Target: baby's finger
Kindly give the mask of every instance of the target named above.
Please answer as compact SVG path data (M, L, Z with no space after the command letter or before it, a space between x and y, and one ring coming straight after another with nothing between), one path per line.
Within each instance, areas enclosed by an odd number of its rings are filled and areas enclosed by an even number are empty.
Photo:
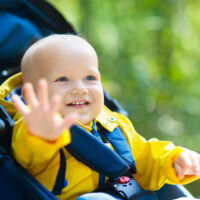
M38 103L33 87L31 83L25 83L23 90L24 91L25 99L26 103L32 107L36 107L38 104Z
M199 154L195 153L197 152L192 152L191 150L190 157L191 160L193 164L192 170L193 168L193 174L198 176L199 174L200 176L200 161L199 163L200 158Z
M193 165L193 171L194 175L197 175L197 177L200 171L199 159L199 155L195 152L191 152L190 157L192 161Z
M48 93L48 88L47 81L45 79L41 79L38 84L38 102L39 100L40 107L46 110L49 108Z
M58 111L60 104L61 99L58 95L54 95L51 100L49 108L50 109L50 113L48 114L53 115Z
M192 162L190 156L188 152L182 152L181 155L181 164L180 162L181 166L183 166L184 168L191 167L192 166Z
M183 178L184 176L193 173L191 172L193 164L189 154L188 152L182 152L178 158L177 159L177 163L181 168L181 174L180 172L179 178Z
M30 112L29 111L29 110L22 100L21 100L19 96L15 95L13 95L12 98L12 100L16 108L23 117Z

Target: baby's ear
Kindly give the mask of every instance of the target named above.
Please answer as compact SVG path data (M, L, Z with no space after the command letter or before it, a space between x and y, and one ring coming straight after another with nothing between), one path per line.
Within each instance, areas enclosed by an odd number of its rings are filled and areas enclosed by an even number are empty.
M21 94L23 98L25 101L26 103L26 91L25 86L26 88L26 83L23 83L21 91Z
M24 97L24 78L22 73L21 77L22 79L22 83L21 94L24 100L25 95Z
M24 85L22 85L21 94L24 100L25 100L25 94Z

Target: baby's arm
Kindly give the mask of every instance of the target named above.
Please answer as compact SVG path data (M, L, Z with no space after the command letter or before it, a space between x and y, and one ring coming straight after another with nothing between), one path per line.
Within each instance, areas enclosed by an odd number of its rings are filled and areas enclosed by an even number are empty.
M30 107L29 109L17 95L13 95L12 99L15 106L19 112L24 118L26 124L30 133L33 135L48 141L56 140L62 133L65 129L69 128L74 122L76 118L76 114L71 114L63 118L56 114L58 110L60 103L60 97L56 96L53 97L49 103L48 96L47 81L43 79L39 81L38 86L37 96L33 89L32 83L25 83L24 88L24 93L26 102Z
M182 179L186 176L189 175L200 176L200 154L197 153L188 149L184 148L184 151L179 155L174 164L174 167L177 174L180 179Z

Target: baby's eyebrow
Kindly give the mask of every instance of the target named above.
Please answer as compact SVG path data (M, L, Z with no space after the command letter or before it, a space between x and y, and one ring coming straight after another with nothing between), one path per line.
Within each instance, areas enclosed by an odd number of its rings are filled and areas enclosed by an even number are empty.
M100 75L100 73L98 69L91 69L87 71L92 72L90 73L94 74Z

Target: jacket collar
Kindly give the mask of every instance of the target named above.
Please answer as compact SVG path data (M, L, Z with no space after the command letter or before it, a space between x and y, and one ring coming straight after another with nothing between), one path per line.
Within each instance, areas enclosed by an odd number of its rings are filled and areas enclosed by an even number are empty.
M117 117L114 112L113 112L110 110L104 105L104 107L102 111L99 115L98 117L97 115L96 121L102 125L100 126L102 126L107 130L110 132L112 132L115 128L119 126L119 121Z

